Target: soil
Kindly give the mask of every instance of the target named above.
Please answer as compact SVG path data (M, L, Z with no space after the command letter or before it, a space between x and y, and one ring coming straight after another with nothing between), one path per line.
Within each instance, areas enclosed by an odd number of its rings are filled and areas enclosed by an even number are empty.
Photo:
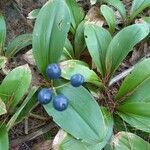
M42 108L42 107L38 106L32 111L33 115L26 119L22 122L18 124L11 129L9 134L10 140L10 144L11 150L27 150L36 149L35 144L37 148L39 143L39 147L41 147L41 143L46 140L45 139L47 135L43 134L40 134L41 132L46 133L47 132L49 137L51 137L50 139L52 140L58 131L59 129L48 116ZM7 26L7 43L9 43L12 39L18 35L25 33L32 33L33 29L33 22L28 20L26 18L29 12L36 8L40 8L47 0L0 0L0 10L1 12L5 17L6 22ZM143 42L143 43L137 46L135 51L130 53L126 59L122 64L118 70L117 69L116 75L120 73L134 64L142 57L150 55L150 42ZM22 60L22 55L26 52L32 48L30 46L26 48L15 58L17 62L17 66L23 64L27 63L23 58ZM79 5L84 8L86 12L91 8L90 4L88 0L78 0ZM116 92L120 83L121 82L119 82L115 84L113 89L111 89L109 93L104 93L104 97L106 97L106 94L111 100L112 98L112 94ZM36 69L31 64L30 66L35 76L34 83L39 82L40 82L41 78L39 74L35 75ZM87 62L92 59L85 53L84 52L81 58L85 60ZM124 0L124 4L126 5L126 9L129 10L131 0ZM150 11L146 10L144 13L147 15L150 15ZM115 105L111 103L107 105L110 105L111 111L114 109L112 105ZM49 148L45 149L42 150L45 150L50 149L51 145L51 140L48 145ZM107 100L105 98L103 103L104 107L106 105L105 101ZM15 65L11 64L11 68ZM50 123L53 126L49 126Z

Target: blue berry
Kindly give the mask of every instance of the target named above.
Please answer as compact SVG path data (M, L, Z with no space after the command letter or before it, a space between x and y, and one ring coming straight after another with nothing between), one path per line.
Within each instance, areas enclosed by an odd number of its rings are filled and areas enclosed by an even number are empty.
M80 74L75 74L72 76L71 77L70 82L71 80L71 85L75 87L78 87L84 83L85 81L84 77Z
M56 79L60 78L61 74L61 69L59 65L57 64L50 64L47 66L46 73L49 79Z
M58 95L53 98L53 105L55 109L59 111L63 111L67 109L68 105L68 101L67 97L62 94Z
M40 104L47 104L51 101L52 97L52 91L48 88L44 88L40 90L38 94L38 100Z

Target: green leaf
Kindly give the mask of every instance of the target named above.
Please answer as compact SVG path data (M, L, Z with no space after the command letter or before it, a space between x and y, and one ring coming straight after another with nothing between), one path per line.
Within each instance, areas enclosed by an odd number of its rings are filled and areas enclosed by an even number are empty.
M36 20L36 21L33 34L33 53L38 69L39 67L40 72L44 75L46 74L45 71L48 64L52 63L56 63L59 61L61 54L62 56L63 49L67 35L68 32L70 27L70 20L69 11L66 4L63 0L54 0L56 1L51 0L47 2L41 9Z
M65 149L70 150L101 150L106 144L110 139L111 135L112 135L113 125L113 120L111 114L106 110L107 109L103 107L102 110L103 116L104 114L105 124L107 129L106 130L106 137L99 143L95 145L96 144L92 145L91 145L80 140L78 140L73 137L69 135L67 135L60 145L59 148L61 150L67 150Z
M8 109L8 110L12 111L22 98L27 91L30 85L31 79L31 71L27 64L23 66L21 66L14 69L5 77L0 86L0 96L1 98L5 103Z
M150 17L142 17L142 19L150 28Z
M3 55L4 45L5 45L6 33L6 24L3 16L0 12L0 55Z
M84 36L84 27L85 21L82 21L78 26L75 33L74 46L75 54L76 58L79 58L81 54L85 48L86 46Z
M91 24L86 24L85 27L84 36L85 34L85 40L89 51L93 61L96 65L102 76L106 75L105 74L105 59L108 46L109 45L112 38L111 37L110 33L108 31L101 27Z
M142 101L142 100L147 98L150 97L150 91L149 93L150 83L150 58L149 58L142 61L135 66L133 70L125 79L121 85L121 86L116 96L116 100L120 100L124 98L127 98L129 100L138 101Z
M89 68L84 62L76 60L70 60L62 62L60 64L62 71L62 77L68 80L70 80L71 76L75 74L79 73L83 75L85 79L85 82L88 82L96 85L99 86L101 85L101 81L100 79L94 71L90 69Z
M0 123L0 149L3 150L9 150L9 142L7 129L4 123Z
M118 111L118 113L120 117L132 126L140 130L150 133L150 113L149 109L150 105L150 91L149 93L150 85L150 67L149 69L150 63L150 58L144 60L135 66L134 70L132 71L130 75L128 75L122 84L118 93L116 97L117 100L125 100L116 108Z
M110 142L112 149L113 150L149 150L150 148L150 144L147 142L143 140L143 139L136 135L128 132L120 132L115 135L114 136L112 139L111 144Z
M36 19L39 13L40 9L35 9L31 11L28 15L27 19Z
M75 88L70 85L62 87L57 92L59 93L63 93L69 100L69 104L68 108L64 111L60 112L54 109L52 103L47 104L49 105L44 105L44 107L48 114L53 117L53 120L63 129L67 132L73 136L78 139L80 139L87 143L96 144L100 142L105 138L106 134L107 126L106 128L104 118L102 112L93 97L86 89L81 86L82 87Z
M1 99L0 97L0 115L2 115L6 113L7 113L6 106L5 104Z
M112 75L116 69L117 69L120 64L131 50L132 50L134 46L146 37L149 33L149 29L147 25L145 24L136 24L123 28L120 32L115 35L110 44L107 51L106 58L106 64L107 72L108 76L112 76Z
M5 56L9 58L13 57L15 54L19 52L19 51L27 46L31 45L32 43L32 34L24 34L20 35L15 38L9 43L7 48L5 52Z
M101 11L102 14L106 20L107 23L109 27L109 31L112 33L114 33L116 25L116 20L114 12L111 8L106 5L101 5L101 9L100 7Z
M16 111L15 113L11 118L7 124L7 128L8 130L16 123L20 123L18 122L22 121L26 116L27 118L30 112L35 106L37 102L37 95L35 95L35 94L38 89L38 87L32 87L32 88L27 96L21 105Z
M70 59L74 58L74 51L71 43L68 38L67 38L65 42L64 48L63 49L63 53L61 57L63 56L65 58ZM63 59L62 58L62 60L63 60Z
M118 0L102 0L103 2L113 6L114 7L118 10L124 21L126 18L126 12L125 7L122 1Z
M67 5L68 5L68 6L70 13L71 19L71 23L74 29L75 31L76 29L80 23L84 18L85 15L84 12L81 7L80 8L75 0L65 0Z
M85 143L80 140L75 139L75 138L70 135L67 135L60 145L59 148L59 150L89 150L87 145L85 145Z
M130 14L130 20L132 20L141 12L145 9L145 8L150 7L150 0L133 0L131 9Z

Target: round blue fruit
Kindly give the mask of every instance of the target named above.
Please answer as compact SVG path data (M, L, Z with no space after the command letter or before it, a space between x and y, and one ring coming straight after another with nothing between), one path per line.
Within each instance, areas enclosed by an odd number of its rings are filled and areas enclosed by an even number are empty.
M70 81L72 86L77 87L78 87L84 83L85 81L84 77L80 74L75 74L72 76L71 77Z
M52 91L48 88L44 88L40 90L38 94L38 100L40 104L48 104L52 99Z
M53 98L53 104L54 108L58 111L63 111L67 109L68 105L68 101L67 97L62 94L58 95Z
M59 65L57 64L50 64L47 66L46 73L49 79L56 79L60 78L61 74L61 69Z

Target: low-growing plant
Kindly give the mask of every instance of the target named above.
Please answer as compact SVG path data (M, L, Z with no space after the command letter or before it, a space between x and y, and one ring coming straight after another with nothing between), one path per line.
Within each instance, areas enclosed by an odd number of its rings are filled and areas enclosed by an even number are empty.
M150 144L135 133L138 130L141 134L146 135L150 133L150 113L149 109L150 101L150 95L149 91L150 85L150 58L144 58L131 68L133 69L122 82L118 91L113 91L114 76L121 63L133 49L135 45L146 39L150 32L148 23L133 24L126 27L121 30L113 36L110 34L114 32L114 24L109 26L109 30L94 24L86 20L84 12L77 4L75 0L49 0L41 9L31 13L28 18L32 18L36 19L32 38L32 50L36 65L39 71L42 75L46 84L41 86L37 94L38 87L32 87L32 90L27 94L26 93L31 81L31 72L27 65L16 68L5 77L0 86L0 116L7 113L12 115L11 119L8 118L0 124L0 148L5 150L9 149L8 142L8 130L16 123L20 121L29 114L35 105L37 100L43 106L48 115L52 117L55 123L59 125L64 131L64 139L53 149L66 150L98 150L102 149L111 150L146 150L150 149ZM121 1L115 4L118 0L113 1L106 1L120 10L122 17L126 17L120 6L123 7ZM139 11L144 9L138 5L138 10L132 14L130 18L134 18ZM112 10L106 6L102 5L101 11L106 10L111 14ZM82 58L84 49L88 54L86 60ZM20 107L16 108L20 102ZM134 6L136 1L133 1ZM86 63L88 59L88 64ZM27 95L26 97L22 96Z
M7 45L5 44L6 40L6 25L5 20L2 14L0 12L0 61L1 59L0 64L0 69L4 69L5 68L5 64L12 58L21 50L27 46L31 45L32 43L32 34L23 34L16 37L9 43ZM5 69L4 72L5 74Z
M60 96L57 101L60 107L61 101L60 99L62 94L67 100L67 106L63 103L66 108L60 111L54 104L55 102L55 95L51 102L43 106L47 112L60 127L68 133L64 140L59 144L58 149L67 150L74 150L79 149L84 150L115 149L150 149L150 144L130 131L129 132L125 131L123 132L115 127L118 121L116 118L119 116L122 123L135 128L138 130L149 133L149 115L149 91L150 63L150 59L146 58L135 65L133 70L125 79L122 83L117 94L113 94L109 85L115 72L130 51L132 51L134 46L146 38L149 33L149 29L147 25L143 23L139 24L134 24L126 27L120 31L113 37L111 35L106 29L83 20L83 15L75 12L80 9L74 1L53 0L55 1L48 1L41 9L37 15L33 35L33 53L38 69L49 82L49 88L53 89L53 94ZM80 58L82 50L78 53L78 51L85 43L92 58L93 63L97 66L97 71L91 70L87 64L83 61L74 59L75 58ZM61 67L61 78L57 79L48 78L46 71L47 66L54 63L57 64ZM71 48L66 49L71 56L71 59L65 60L61 58L67 40ZM91 92L90 85L97 87L97 91L100 91L104 98L97 94L97 102ZM85 39L82 45L76 49L74 45L75 41L81 41L81 36L77 36L80 32ZM71 30L73 37L73 47L67 39L67 33ZM80 76L75 79L75 83L80 82L77 88L73 82L73 78L76 74ZM84 21L82 30L78 29ZM79 57L74 57L77 52ZM76 18L82 18L80 21ZM80 77L85 81L80 80ZM73 50L72 54L69 52Z

